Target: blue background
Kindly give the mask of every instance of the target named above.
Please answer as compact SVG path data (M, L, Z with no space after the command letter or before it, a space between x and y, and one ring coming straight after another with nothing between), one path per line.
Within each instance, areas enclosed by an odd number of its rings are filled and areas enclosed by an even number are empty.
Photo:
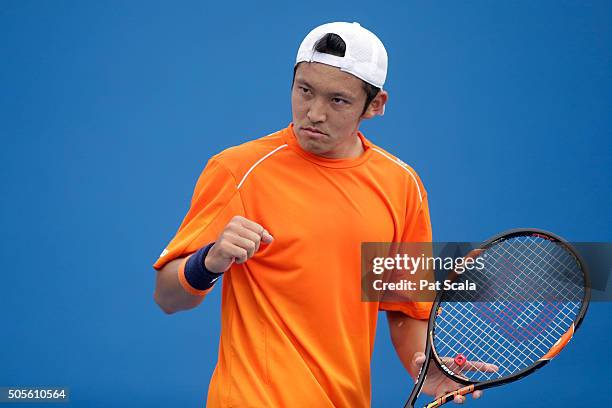
M223 2L0 1L0 89L2 272L0 276L0 386L62 385L72 388L72 406L202 406L215 361L219 330L220 291L217 287L200 308L168 317L152 301L155 274L151 265L177 228L188 207L195 180L209 157L223 149L283 128L291 120L289 95L293 61L300 40L317 24L337 20L358 21L378 34L389 50L390 66L386 88L391 95L385 116L363 124L362 130L371 139L416 168L428 188L435 240L480 241L508 227L531 226L551 230L571 240L611 241L611 215L612 1L433 2ZM584 325L567 350L542 371L518 383L488 391L474 406L535 406L547 401L561 407L600 402L609 388L611 305L593 304ZM382 314L373 359L373 407L401 406L412 383L396 359Z

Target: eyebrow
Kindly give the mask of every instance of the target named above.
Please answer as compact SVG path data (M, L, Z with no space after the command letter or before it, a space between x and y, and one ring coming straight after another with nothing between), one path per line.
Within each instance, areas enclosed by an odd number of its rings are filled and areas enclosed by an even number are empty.
M347 99L351 99L351 100L355 98L356 97L351 94L346 93L342 92L336 91L328 94L328 96L333 97L337 97ZM296 78L295 83L299 85L303 85L309 88L313 89L315 88L311 85L305 80L300 78Z

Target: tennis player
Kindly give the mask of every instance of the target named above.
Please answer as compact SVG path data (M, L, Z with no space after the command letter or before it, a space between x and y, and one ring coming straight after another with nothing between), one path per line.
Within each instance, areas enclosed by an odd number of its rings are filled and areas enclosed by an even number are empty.
M414 378L425 359L423 352L431 303L361 302L360 243L365 242L432 241L426 190L414 170L393 155L372 143L359 130L360 121L382 115L389 95L382 89L387 75L387 53L380 39L357 23L336 22L317 27L307 35L298 49L291 95L292 121L287 127L269 135L226 150L210 158L196 184L190 208L176 234L154 265L158 272L154 300L167 314L198 307L217 281L222 280L221 336L217 364L209 386L207 407L369 407L371 395L370 365L379 310L387 311L391 336L399 357ZM433 367L423 391L435 397L459 387ZM202 353L216 353L208 344L193 344Z

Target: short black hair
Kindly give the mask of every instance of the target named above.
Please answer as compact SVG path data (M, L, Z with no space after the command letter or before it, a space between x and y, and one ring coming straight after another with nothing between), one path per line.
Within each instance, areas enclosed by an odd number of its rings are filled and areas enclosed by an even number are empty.
M345 57L346 48L346 44L342 38L338 35L333 33L328 33L316 42L314 47L315 51L341 57ZM372 101L380 91L380 88L361 80L362 82L363 88L366 94L366 99L362 114L363 115ZM293 80L295 80L295 74L297 69L297 65L294 67Z

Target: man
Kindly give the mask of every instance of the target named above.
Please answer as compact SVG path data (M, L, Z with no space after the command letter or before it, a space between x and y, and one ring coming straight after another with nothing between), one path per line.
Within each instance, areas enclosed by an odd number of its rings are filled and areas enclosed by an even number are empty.
M286 128L267 136L224 151L210 159L196 185L190 209L176 235L154 265L158 272L155 300L167 314L197 307L222 275L222 327L218 362L210 383L207 407L367 407L370 403L370 363L379 309L387 312L392 339L398 355L412 376L416 376L425 358L422 352L431 303L394 303L362 302L360 298L360 242L432 241L426 191L414 170L364 137L358 130L361 121L382 114L389 95L382 89L387 73L387 54L379 38L356 23L329 23L316 28L304 39L297 53L291 97L293 122ZM459 387L432 367L424 391L435 396ZM204 345L203 352L213 352Z

